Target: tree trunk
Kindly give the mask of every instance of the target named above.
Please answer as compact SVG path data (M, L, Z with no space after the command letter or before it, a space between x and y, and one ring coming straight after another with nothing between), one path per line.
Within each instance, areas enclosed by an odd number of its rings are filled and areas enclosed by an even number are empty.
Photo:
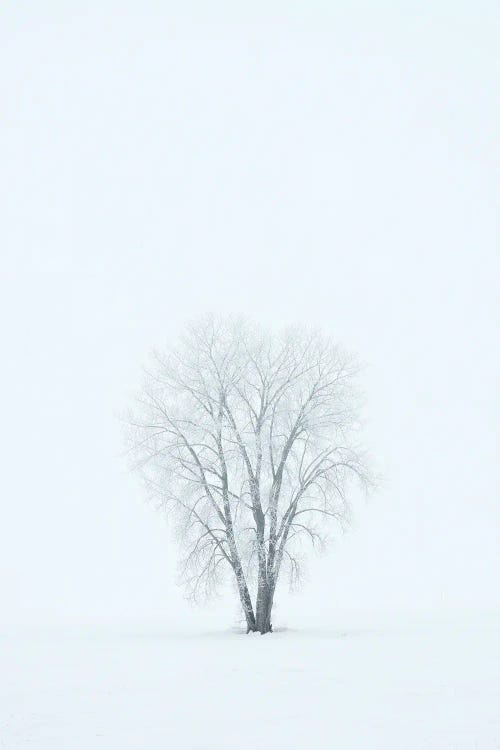
M256 621L251 601L251 599L242 571L236 574L236 575L240 599L245 617L247 626L247 633L256 630Z
M274 596L274 582L270 580L266 577L259 585L256 614L256 630L262 634L272 632L271 616Z
M240 597L245 616L247 628L247 633L256 631L256 623L255 618L251 604L250 596L247 591L242 593L240 590Z

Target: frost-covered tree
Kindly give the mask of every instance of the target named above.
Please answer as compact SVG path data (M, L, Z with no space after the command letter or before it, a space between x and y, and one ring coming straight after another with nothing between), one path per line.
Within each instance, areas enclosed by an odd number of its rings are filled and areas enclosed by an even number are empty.
M344 523L348 516L347 492L352 478L368 484L369 480L364 453L357 445L359 401L354 381L358 368L355 359L317 331L289 328L275 335L247 321L208 317L190 326L177 345L163 352L153 352L152 364L146 371L143 387L127 420L127 438L135 469L140 472L152 500L176 521L176 529L184 547L183 577L191 595L197 598L213 592L226 572L233 577L249 631L270 632L274 596L280 576L286 570L292 581L298 579L306 543L324 545L332 523Z

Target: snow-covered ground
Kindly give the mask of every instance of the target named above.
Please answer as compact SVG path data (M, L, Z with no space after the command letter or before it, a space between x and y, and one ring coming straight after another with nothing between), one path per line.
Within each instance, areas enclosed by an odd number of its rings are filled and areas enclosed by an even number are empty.
M497 750L500 746L500 633L498 621L470 624L319 631L282 630L266 636L239 634L235 632L176 635L150 631L124 632L106 630L3 634L0 640L0 748L48 750L190 750L214 748L218 750L331 748L337 750Z

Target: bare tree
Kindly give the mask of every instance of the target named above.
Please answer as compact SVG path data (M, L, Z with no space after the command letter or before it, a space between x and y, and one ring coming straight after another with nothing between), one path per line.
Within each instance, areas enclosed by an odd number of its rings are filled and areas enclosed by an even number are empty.
M163 353L155 352L133 411L129 414L127 436L135 468L141 473L149 493L160 508L175 516L186 551L183 567L184 580L194 598L212 593L224 571L232 571L249 631L270 632L273 601L280 574L286 568L292 580L299 576L305 540L318 546L325 542L330 523L344 523L348 516L347 491L351 477L369 483L365 455L356 445L359 405L354 383L358 368L355 359L315 330L287 329L275 336L245 320L218 320L210 316L189 327L179 344Z

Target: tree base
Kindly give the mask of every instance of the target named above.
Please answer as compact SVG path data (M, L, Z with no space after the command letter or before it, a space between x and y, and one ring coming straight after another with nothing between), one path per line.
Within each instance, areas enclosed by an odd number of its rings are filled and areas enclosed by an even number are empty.
M247 626L247 630L246 633L248 636L248 633L253 632L258 632L262 635L273 632L272 624L270 623L268 628L263 628L260 630L255 626Z

